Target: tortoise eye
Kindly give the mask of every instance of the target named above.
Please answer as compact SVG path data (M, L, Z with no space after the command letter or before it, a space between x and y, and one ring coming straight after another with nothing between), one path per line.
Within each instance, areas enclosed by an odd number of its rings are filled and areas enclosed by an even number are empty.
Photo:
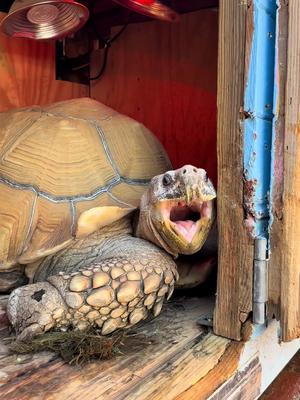
M206 172L204 178L205 182L208 182L208 175Z
M169 174L165 174L163 178L162 182L164 186L169 186L172 182L172 178Z

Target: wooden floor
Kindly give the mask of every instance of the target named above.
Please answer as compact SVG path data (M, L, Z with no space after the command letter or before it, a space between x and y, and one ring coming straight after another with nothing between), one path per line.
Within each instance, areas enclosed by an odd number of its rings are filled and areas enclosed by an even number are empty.
M118 399L139 400L148 399L206 399L234 373L238 359L240 344L236 343L233 349L229 340L214 335L206 328L200 328L196 321L200 315L212 312L213 300L208 298L196 299L180 298L168 303L160 316L138 328L137 332L147 338L147 344L143 343L139 349L132 349L126 354L119 356L112 360L95 362L82 367L70 366L53 354L46 352L33 355L20 355L8 354L3 337L8 332L2 329L2 341L0 341L0 400L51 399Z
M300 340L288 343L279 343L278 338L279 323L274 320L265 327L253 326L250 321L245 324L242 333L243 340L239 342L230 340L214 335L208 327L200 327L197 322L200 316L212 314L214 306L214 299L207 297L200 298L176 297L165 306L161 315L157 318L142 324L129 333L139 339L127 347L122 346L123 353L108 361L99 361L88 364L82 367L69 365L53 353L47 352L25 355L17 355L8 352L7 339L9 335L5 311L6 299L0 296L0 400L7 400L119 400L257 400L262 393L278 375L284 366L300 348Z

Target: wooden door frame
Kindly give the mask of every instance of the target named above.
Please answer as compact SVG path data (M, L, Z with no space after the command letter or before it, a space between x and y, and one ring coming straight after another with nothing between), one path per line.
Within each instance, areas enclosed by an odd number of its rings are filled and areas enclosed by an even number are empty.
M253 25L252 4L256 5L256 0L241 2L233 0L220 0L218 86L218 215L219 237L219 262L217 296L214 318L214 333L240 341L242 324L249 317L252 310L253 250L254 238L260 237L263 232L256 232L251 238L247 216L247 196L255 190L245 178L243 159L245 148L247 118L255 118L244 110L246 87L249 77L250 49L252 45ZM270 223L269 298L267 312L268 319L274 317L281 320L281 339L287 341L300 337L300 225L297 221L300 214L300 145L297 140L300 132L300 89L297 83L300 67L300 43L298 39L300 34L300 5L298 0L278 0L277 5L275 55L274 103L272 121L272 132L270 188Z
M299 40L300 32L300 3L296 0L280 0L279 9L277 50L278 54L277 83L277 108L274 141L274 178L272 190L273 222L271 229L271 247L272 252L270 261L269 280L270 301L269 316L275 315L281 322L281 337L283 341L289 341L300 337L300 224L298 223L300 215L300 145L299 141L300 127L300 89L299 85L300 57L300 44Z
M221 0L219 8L219 49L218 72L218 117L217 140L218 172L218 203L219 259L217 293L214 317L214 333L240 341L242 324L246 321L252 309L252 280L253 258L253 240L248 233L244 223L243 190L243 122L244 118L243 107L247 64L249 56L246 52L247 33L247 2L241 2L234 0Z

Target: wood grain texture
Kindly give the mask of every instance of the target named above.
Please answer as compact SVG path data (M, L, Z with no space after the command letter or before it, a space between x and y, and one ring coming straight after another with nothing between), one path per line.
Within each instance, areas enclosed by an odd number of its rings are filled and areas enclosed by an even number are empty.
M22 107L37 104L43 104L50 103L54 101L86 96L89 94L89 88L86 86L55 80L55 46L54 42L36 42L31 40L21 39L11 39L0 33L0 111L4 111L16 107ZM6 14L0 12L0 21Z
M287 62L287 48L288 26L288 8L286 0L280 0L278 9L277 40L276 53L277 51L277 60L275 80L275 84L277 88L277 100L275 106L275 110L273 148L273 181L271 193L272 211L273 220L270 231L270 237L271 253L269 264L269 274L268 278L269 286L269 296L267 312L269 318L275 317L279 319L280 315L281 279L281 271L284 267L282 260L284 250L282 241L283 229L282 221L283 217L283 186L284 170L283 163L285 120L285 93Z
M290 0L288 4L288 13L289 17L288 26L287 69L285 120L284 159L284 179L283 202L284 206L282 248L283 250L281 280L281 314L282 334L283 340L288 341L300 336L300 225L298 222L300 215L300 144L299 140L300 134L300 86L296 83L299 79L300 63L300 6L298 0Z
M262 369L259 358L255 357L243 368L239 370L229 379L222 385L220 389L204 400L242 400L251 400L258 399L260 392Z
M217 365L212 369L201 379L197 382L190 388L185 391L180 395L176 397L176 400L206 400L218 388L231 377L234 375L238 367L239 362L241 353L244 347L244 343L240 342L233 342L228 347Z
M183 391L191 387L195 381L197 382L212 370L218 363L230 342L226 339L210 334L201 341L193 346L188 350L174 356L170 363L146 378L143 383L124 396L124 400L138 399L139 400L172 400Z
M254 400L271 382L299 348L299 341L283 344L278 342L278 333L279 323L273 320L264 330L247 322L243 327L242 342L231 341L213 335L197 325L196 320L200 314L212 313L213 299L178 297L165 305L161 314L156 319L148 321L136 327L132 334L136 335L135 345L122 347L122 354L112 360L96 362L80 367L66 365L61 360L49 353L16 356L7 352L7 335L6 324L3 320L3 331L0 327L0 400L27 400L31 399L56 400L78 400L82 399L95 400L149 400L153 399L186 400ZM0 318L7 299L0 296Z
M167 24L159 21L140 24L131 24L110 49L106 72L100 80L91 84L91 97L103 102L145 124L159 139L165 147L175 168L187 164L194 164L206 169L210 177L216 182L216 94L218 13L213 10L203 10L181 16L179 24ZM98 72L102 62L102 51L94 53L92 61L94 75ZM113 34L121 28L117 27Z
M218 217L219 239L219 263L217 297L214 322L214 333L236 339L241 339L241 325L246 319L252 308L252 282L253 244L247 233L243 223L244 216L243 203L243 138L241 128L240 111L243 105L245 69L246 32L247 4L232 0L224 0L220 1L219 40L218 87L218 138L217 143L218 165Z
M209 299L190 299L178 300L166 305L160 316L137 329L137 333L145 335L147 344L145 343L136 348L128 349L128 353L112 360L89 364L81 368L72 367L63 363L58 359L51 361L49 355L44 354L39 357L27 357L21 365L16 366L16 357L9 355L0 359L2 375L2 382L0 377L0 392L1 400L25 400L33 398L53 399L104 399L115 400L128 399L132 400L153 399L173 399L196 382L216 365L226 349L231 344L229 340L205 333L195 322L200 313L206 313L211 312L213 304Z

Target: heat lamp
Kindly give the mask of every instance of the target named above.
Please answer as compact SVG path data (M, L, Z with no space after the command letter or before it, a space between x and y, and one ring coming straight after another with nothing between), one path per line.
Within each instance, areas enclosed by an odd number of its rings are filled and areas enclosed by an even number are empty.
M87 7L73 0L15 0L11 7L7 16L2 21L1 26L1 30L8 35L14 37L24 37L38 40L43 39L61 39L79 30L85 23L89 16L89 11Z
M117 3L131 10L136 12L150 17L167 21L177 21L179 17L177 13L169 7L157 0L113 0Z
M37 40L46 39L61 39L79 30L89 18L89 11L87 7L80 3L73 0L15 0L10 9L8 14L2 21L0 27L3 32L12 37L23 37ZM115 2L138 13L155 18L168 21L176 21L179 15L173 10L158 0L112 0Z

